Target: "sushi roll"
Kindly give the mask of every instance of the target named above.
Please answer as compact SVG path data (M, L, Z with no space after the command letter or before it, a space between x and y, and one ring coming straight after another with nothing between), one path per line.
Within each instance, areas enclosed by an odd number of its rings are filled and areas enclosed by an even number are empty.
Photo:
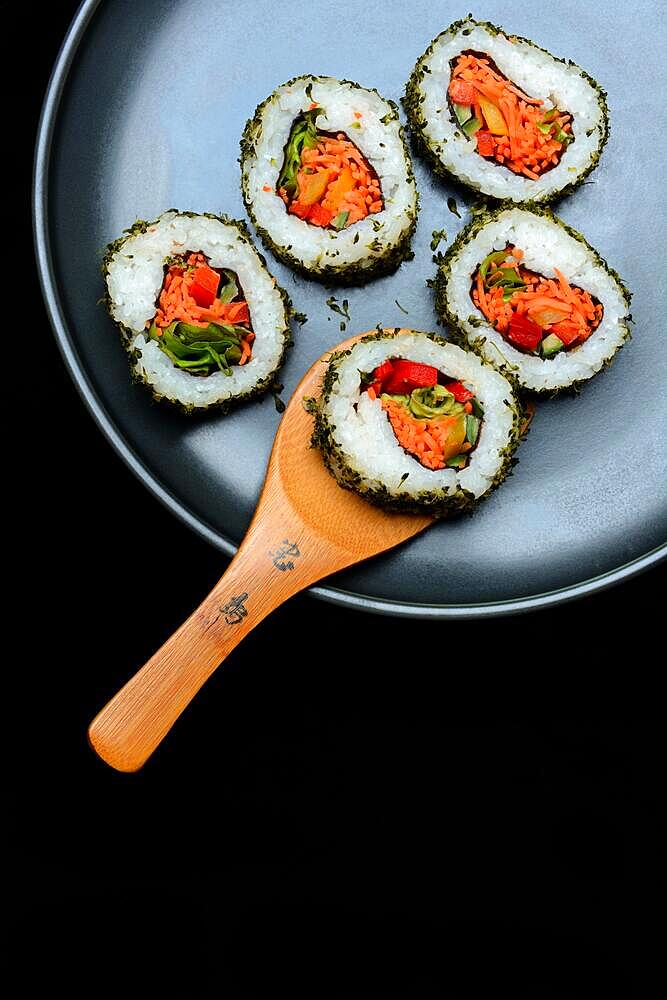
M583 237L545 209L509 207L479 214L465 227L441 260L435 282L436 308L442 322L451 324L453 336L497 366L526 390L552 393L577 386L607 366L630 336L630 294L618 276Z
M314 404L315 420L313 444L321 450L326 465L341 485L388 509L429 513L439 517L469 507L490 493L508 475L522 431L522 411L507 380L500 373L474 355L432 334L403 329L386 329L360 339L352 348L331 355L319 400Z
M396 268L410 253L410 241L416 225L418 198L411 162L395 103L357 84L332 78L305 75L282 85L258 107L253 118L247 122L241 144L242 192L246 208L263 242L280 260L309 277L348 284L361 283Z
M596 166L609 132L605 91L583 70L571 62L559 59L529 40L506 34L501 28L469 18L455 23L438 35L418 61L406 88L404 107L416 144L439 175L452 177L476 191L500 200L547 202L578 186Z
M169 210L152 223L140 221L107 248L103 266L107 290L107 305L113 319L118 323L134 377L148 386L156 399L168 401L189 412L215 407L225 410L272 387L290 337L289 322L291 307L285 292L280 289L251 242L244 223L210 215Z

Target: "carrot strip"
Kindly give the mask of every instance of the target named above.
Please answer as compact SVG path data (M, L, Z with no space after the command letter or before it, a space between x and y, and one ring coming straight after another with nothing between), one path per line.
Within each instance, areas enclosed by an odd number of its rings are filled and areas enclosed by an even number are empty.
M524 317L535 322L544 330L552 329L562 339L566 349L587 339L600 323L603 315L603 304L594 302L589 292L572 286L558 269L554 268L557 280L527 271L521 263L525 253L519 247L506 246L507 258L499 265L492 263L485 279L482 279L479 269L474 277L471 293L472 300L496 330L505 335L510 329L514 317ZM508 268L515 268L524 286L515 290L503 284L502 272ZM551 313L551 317L538 314Z
M403 405L385 397L382 401L382 407L386 412L398 441L403 448L419 460L422 465L433 470L444 468L448 459L470 449L465 447L465 423L459 415L440 417L429 420L417 420Z
M175 321L181 321L193 326L205 328L211 323L225 323L250 324L248 302L238 299L230 303L224 303L216 296L210 306L199 306L190 291L196 276L196 268L203 265L208 266L207 258L201 253L189 255L182 265L178 264L170 265L164 278L153 319L159 336L163 333L164 329ZM249 329L242 340L242 354L239 364L245 364L251 356L251 345L256 336Z
M571 114L562 111L547 123L548 128L544 129L543 101L526 94L510 80L491 67L489 58L461 54L452 70L450 80L460 79L471 86L499 109L508 125L508 138L494 134L482 144L476 143L478 155L492 158L515 173L536 181L542 173L558 163L567 143L556 140L553 133L559 128L567 135L572 133ZM485 121L479 102L475 101L473 105L474 116L481 121Z
M251 350L249 344L245 338L242 342L242 355L239 361L239 366L244 365L251 356Z
M558 280L561 291L566 300L573 303L575 299L575 296L569 283L561 271L554 267L554 271Z
M524 166L521 171L523 174L531 179L536 180L539 178L539 174L528 168L528 167Z
M497 102L503 93L503 89L499 87L494 86L488 82L482 82L479 80L473 80L472 83L475 88L484 96L493 102Z
M530 104L541 105L544 103L541 99L531 98L526 95L512 84L506 84L506 89L526 102Z
M321 136L316 147L302 150L301 167L297 174L298 195L290 202L285 192L279 190L289 212L315 225L329 226L344 213L343 226L348 226L372 213L380 212L384 206L379 179L373 175L368 163L355 145L342 133L337 133L335 138ZM313 205L312 199L320 188L308 178L326 170L328 181L327 186ZM327 219L323 218L320 208L326 209Z
M535 295L529 293L522 296L526 304L526 308L528 312L536 310L548 309L552 309L569 314L572 310L571 304L547 296Z

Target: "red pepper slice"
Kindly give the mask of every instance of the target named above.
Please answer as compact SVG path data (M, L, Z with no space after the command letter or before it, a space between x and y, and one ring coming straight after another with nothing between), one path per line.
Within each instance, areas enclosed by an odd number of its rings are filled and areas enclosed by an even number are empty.
M224 319L230 323L236 323L238 324L249 323L250 319L248 303L244 301L240 301L224 305L223 314Z
M552 325L550 331L558 336L566 347L575 342L581 336L581 329L573 324L568 322L564 323L559 323Z
M372 388L378 397L383 391L383 385L393 373L394 368L393 363L389 360L387 360L375 368L372 374L373 374L374 382L367 388Z
M457 78L451 80L448 89L451 100L455 103L463 105L471 105L475 100L475 89L470 83Z
M298 201L293 201L289 206L288 210L290 214L295 214L300 218L305 220L312 206L303 204Z
M474 397L474 393L467 389L462 383L456 381L445 385L444 388L452 394L457 402L464 403L468 401Z
M417 388L432 386L437 383L437 368L430 366L404 360L398 360L393 363L393 372L390 378L384 386L384 391L390 394L408 394Z
M475 135L477 146L477 151L483 156L489 156L493 154L495 146L494 139L490 132L479 130Z
M390 360L386 360L374 370L373 375L376 380L383 382L389 378L394 373L394 365Z
M507 339L511 342L519 346L529 350L535 350L541 342L544 332L537 324L523 315L514 314L510 322L507 334Z
M193 281L190 287L190 293L200 307L208 308L213 302L217 294L220 279L220 275L214 270L206 265L200 265L195 269Z
M333 213L322 205L318 203L314 203L310 208L306 217L308 222L314 225L322 227L327 227L330 223L333 217Z

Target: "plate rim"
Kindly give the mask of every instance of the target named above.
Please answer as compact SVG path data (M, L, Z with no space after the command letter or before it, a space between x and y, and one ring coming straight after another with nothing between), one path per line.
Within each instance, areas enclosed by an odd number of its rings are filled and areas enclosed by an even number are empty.
M33 178L31 202L33 235L39 282L49 321L66 368L80 396L99 429L125 464L149 492L167 509L201 537L230 557L236 553L238 546L214 530L167 489L127 443L106 410L80 361L61 306L54 272L48 227L49 190L48 183L52 138L57 121L61 99L72 63L89 23L103 0L83 0L69 27L55 61L46 90L38 123L33 164ZM667 541L641 556L604 573L561 588L525 597L485 603L447 604L415 603L373 597L330 586L312 586L305 592L336 605L379 614L426 619L461 619L484 618L523 613L576 600L601 591L631 578L657 564L667 556Z

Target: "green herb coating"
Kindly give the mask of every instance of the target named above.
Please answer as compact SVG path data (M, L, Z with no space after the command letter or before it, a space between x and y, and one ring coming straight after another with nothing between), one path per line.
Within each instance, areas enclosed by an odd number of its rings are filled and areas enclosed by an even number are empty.
M290 320L299 316L294 310L288 293L276 282L275 286L283 301L285 313L285 325L281 331L283 345L279 361L273 372L261 379L246 392L212 403L198 406L186 404L157 392L142 370L137 366L138 352L131 346L138 333L113 319L112 303L106 280L110 261L128 239L143 233L158 222L160 218L150 221L138 220L123 232L122 236L113 241L106 247L100 268L105 281L105 292L101 300L119 330L122 344L130 360L130 377L135 382L145 385L156 402L169 404L189 416L208 413L227 414L239 404L247 402L273 390L277 375L284 362L286 349L293 345ZM268 271L265 257L255 248L246 221L233 219L223 214L189 212L171 208L164 211L163 215L171 212L195 218L204 216L236 228L243 241L251 245L263 267Z
M609 117L606 93L594 78L571 60L558 57L529 39L506 31L503 27L484 21L477 21L470 16L451 24L436 36L418 61L408 81L402 102L406 115L415 152L424 158L437 176L448 182L454 181L471 187L475 192L480 191L448 169L440 158L435 143L425 135L427 123L422 111L423 96L421 89L421 82L429 71L426 64L437 43L446 34L455 34L466 25L482 27L490 34L513 38L544 53L554 60L579 72L594 88L602 114L602 132L598 147L592 155L591 160L573 180L558 190L546 193L536 201L544 204L566 196L582 184L597 165L610 133Z
M568 235L582 243L593 256L596 264L605 270L619 288L629 311L632 296L617 271L611 267L595 248L591 246L582 234L557 217L549 207L531 201L518 205L503 203L492 209L478 210L444 254L439 255L436 276L430 281L435 294L435 309L441 324L448 327L451 338L463 348L473 350L488 363L483 351L485 340L482 329L489 325L484 316L472 313L465 319L468 324L480 329L480 337L470 341L468 333L461 324L461 319L449 309L447 292L449 277L453 264L467 243L477 235L484 227L493 222L505 211L515 208L545 218L561 227ZM578 393L589 379L577 380L559 389L528 390L520 384L511 370L501 367L502 374L514 385L516 392L553 397L562 393ZM629 312L623 321L624 340L612 357L604 361L599 374L610 365L620 350L631 338L631 316ZM471 300L471 311L475 307Z
M509 442L500 452L501 463L489 489L478 499L469 491L459 487L455 493L449 494L442 490L422 491L415 495L407 492L391 493L382 483L370 488L364 481L364 476L350 465L346 454L334 438L335 425L331 424L325 408L338 375L337 367L342 358L352 353L350 349L331 354L323 381L319 399L304 399L304 407L315 416L311 445L321 451L325 465L342 487L357 493L366 500L389 511L395 511L428 514L439 518L462 512L470 512L509 476L516 462L515 451L527 431L522 403L515 397L507 401L512 408L513 422ZM391 341L400 331L379 328L377 333L364 337L360 342L383 340ZM432 332L423 332L424 336L443 345L449 342ZM485 361L489 367L496 367Z
M276 90L258 105L252 118L247 121L240 141L241 191L245 207L254 227L265 247L284 263L308 279L330 284L362 285L376 278L396 271L402 262L412 258L411 243L416 227L419 208L419 194L415 186L415 206L405 212L409 223L395 243L383 251L380 241L369 241L367 248L372 256L360 261L339 264L305 265L292 251L292 245L282 246L275 242L267 230L258 223L243 167L247 159L255 156L257 143L262 136L264 111L275 96ZM392 109L380 120L384 126L399 120L398 106L394 102L383 97L376 88L368 88L342 78L339 83L356 89L376 93ZM414 172L410 154L403 127L399 124L399 133L404 155L407 179L414 183ZM287 81L277 90L291 86L305 79L313 81L328 81L329 77L315 77L310 74L303 74ZM379 229L383 224L376 220Z

